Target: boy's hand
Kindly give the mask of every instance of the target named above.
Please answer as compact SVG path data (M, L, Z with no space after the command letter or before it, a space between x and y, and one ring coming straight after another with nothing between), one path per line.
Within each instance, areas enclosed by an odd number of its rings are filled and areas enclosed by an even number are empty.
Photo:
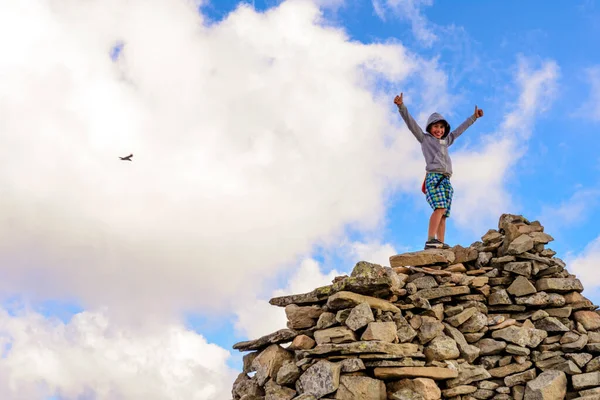
M401 95L395 97L394 99L394 103L399 107L403 104L403 93L399 94Z
M475 109L474 116L476 120L484 115L484 111L482 109L478 109L477 105L476 107L475 105Z

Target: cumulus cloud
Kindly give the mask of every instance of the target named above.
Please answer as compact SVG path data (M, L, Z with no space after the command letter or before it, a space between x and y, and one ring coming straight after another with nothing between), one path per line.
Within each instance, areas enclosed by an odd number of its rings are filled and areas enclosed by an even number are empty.
M380 243L376 241L369 241L367 242L352 242L350 246L349 256L358 261L365 261L389 267L389 257L398 253L394 247L394 246L388 243Z
M600 274L598 274L598 266L600 266L600 236L599 236L588 244L580 254L570 254L565 259L569 270L579 278L584 284L586 294L591 297L589 294L598 296L600 284Z
M0 362L0 396L4 399L21 400L40 400L55 396L66 400L88 398L101 400L142 398L151 400L180 398L199 400L224 399L230 397L231 384L236 374L225 365L229 355L226 350L208 342L200 335L186 329L179 324L167 324L149 329L125 328L116 324L102 312L84 312L77 314L67 323L45 317L37 313L27 311L12 315L2 308L0 312L0 350L4 349Z
M538 67L532 67L528 59L520 56L515 78L520 94L512 108L503 118L497 130L493 132L472 132L479 129L476 122L464 135L475 134L483 137L478 143L476 148L468 146L454 152L453 159L454 174L453 179L456 190L453 206L455 219L463 228L469 228L478 233L496 223L498 215L515 207L505 186L516 164L526 152L528 140L534 132L536 118L549 109L556 94L556 84L559 74L558 65L553 61L547 61ZM491 110L485 110L489 116Z
M244 338L251 340L259 338L263 336L286 328L287 319L284 308L277 307L269 304L268 299L246 298L236 307L234 321L234 326L237 334Z
M410 135L396 134L397 116L390 113L390 99L377 89L380 82L397 83L418 72L421 61L398 44L366 44L350 41L343 31L324 23L318 6L308 1L287 1L261 14L243 4L220 22L207 25L195 5L185 1L157 0L153 2L111 0L82 2L46 0L32 3L0 1L0 43L6 56L0 60L1 166L0 183L4 189L0 205L1 272L0 294L18 293L37 298L80 298L85 309L103 305L134 318L142 308L156 314L177 309L228 308L230 300L257 290L265 277L309 251L315 242L337 239L349 223L366 229L377 225L383 213L386 187L412 181L422 167L418 148ZM116 63L109 56L116 43L124 44ZM133 163L120 162L117 157L133 152Z
M317 287L330 284L334 277L343 274L334 269L326 273L322 272L321 264L317 261L309 258L302 261L299 267L294 274L289 280L285 289L276 290L273 296L278 296L293 293L302 293L310 291Z
M268 300L253 298L249 298L242 302L236 308L236 316L235 327L239 334L248 338L254 339L281 329L286 327L287 319L285 313L284 308L274 306L268 303ZM326 273L323 272L321 264L317 261L311 258L307 258L302 261L293 275L288 279L287 284L284 288L274 290L271 297L275 297L293 294L297 294L309 292L316 288L330 284L335 277L346 273L341 273L334 269Z

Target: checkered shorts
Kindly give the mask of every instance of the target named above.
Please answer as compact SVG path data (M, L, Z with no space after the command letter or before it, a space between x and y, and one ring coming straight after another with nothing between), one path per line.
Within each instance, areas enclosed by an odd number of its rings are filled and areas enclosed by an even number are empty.
M450 213L453 194L454 190L451 184L450 179L439 173L427 173L425 182L426 190L426 199L429 204L434 210L440 208L446 209L444 216L449 217Z

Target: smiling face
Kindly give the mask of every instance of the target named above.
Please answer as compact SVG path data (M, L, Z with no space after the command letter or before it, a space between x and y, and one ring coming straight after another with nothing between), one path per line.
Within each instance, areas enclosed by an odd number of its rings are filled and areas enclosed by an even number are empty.
M445 132L445 124L442 122L438 122L432 125L431 124L430 131L431 135L438 139L442 138Z

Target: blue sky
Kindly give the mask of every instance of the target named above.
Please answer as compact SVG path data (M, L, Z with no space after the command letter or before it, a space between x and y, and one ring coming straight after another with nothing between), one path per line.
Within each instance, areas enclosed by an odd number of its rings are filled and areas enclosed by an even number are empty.
M267 305L268 298L285 293L307 291L349 271L361 259L385 264L391 254L422 249L430 210L419 190L425 166L417 144L405 127L391 100L402 91L408 108L421 125L434 110L443 113L456 128L478 106L486 112L452 147L456 196L446 235L449 244L469 245L495 226L501 213L509 212L540 220L557 241L550 245L584 282L587 296L598 304L600 280L594 270L600 262L600 158L595 137L600 125L600 7L596 1L546 2L495 2L420 0L208 1L195 12L178 0L124 4L116 0L53 9L48 0L27 8L0 2L0 42L10 56L0 62L0 136L5 155L0 181L5 189L2 264L0 343L8 350L0 361L0 375L11 377L26 398L76 399L93 393L98 399L148 390L147 398L172 393L197 399L221 399L241 367L241 355L230 348L234 343L285 327L284 311ZM0 380L2 398L19 398L7 379ZM132 151L135 160L127 166L114 160ZM155 386L143 388L149 376ZM113 372L111 361L124 367Z
M560 228L550 232L558 240L551 246L564 257L568 252L579 253L599 235L600 179L600 156L593 142L599 123L597 106L585 105L592 89L586 71L600 64L600 54L592 49L599 46L600 6L592 1L550 3L541 1L521 2L515 1L482 3L473 1L451 2L436 1L418 8L428 29L441 37L432 46L426 46L415 37L408 22L389 10L384 21L377 16L370 2L350 1L339 7L324 11L331 22L345 31L350 38L364 43L398 41L412 51L424 57L437 58L448 78L449 93L461 96L451 110L457 114L453 119L456 127L473 103L485 109L486 115L467 131L469 146L476 147L482 136L492 134L515 95L511 80L519 57L527 57L534 64L549 60L554 60L560 69L557 94L552 98L541 100L539 107L548 109L536 121L525 155L516 164L506 179L506 185L516 207L505 211L520 213L533 220L538 218L546 225ZM404 193L396 193L390 197L386 213L386 221L381 241L415 250L422 246L423 235L414 233L415 228L422 231L430 215L425 206L415 213L415 202L422 201ZM470 244L484 233L458 229L450 222L448 235L453 243ZM208 15L218 21L238 6L237 2L225 1L205 8ZM273 2L255 1L255 8L263 11L275 6ZM334 259L329 267L343 269ZM556 216L550 210L561 210L564 214ZM214 339L225 346L229 338L224 341ZM557 221L541 219L546 215ZM408 224L414 229L401 229ZM319 251L312 255L319 259ZM440 35L449 31L447 38Z

